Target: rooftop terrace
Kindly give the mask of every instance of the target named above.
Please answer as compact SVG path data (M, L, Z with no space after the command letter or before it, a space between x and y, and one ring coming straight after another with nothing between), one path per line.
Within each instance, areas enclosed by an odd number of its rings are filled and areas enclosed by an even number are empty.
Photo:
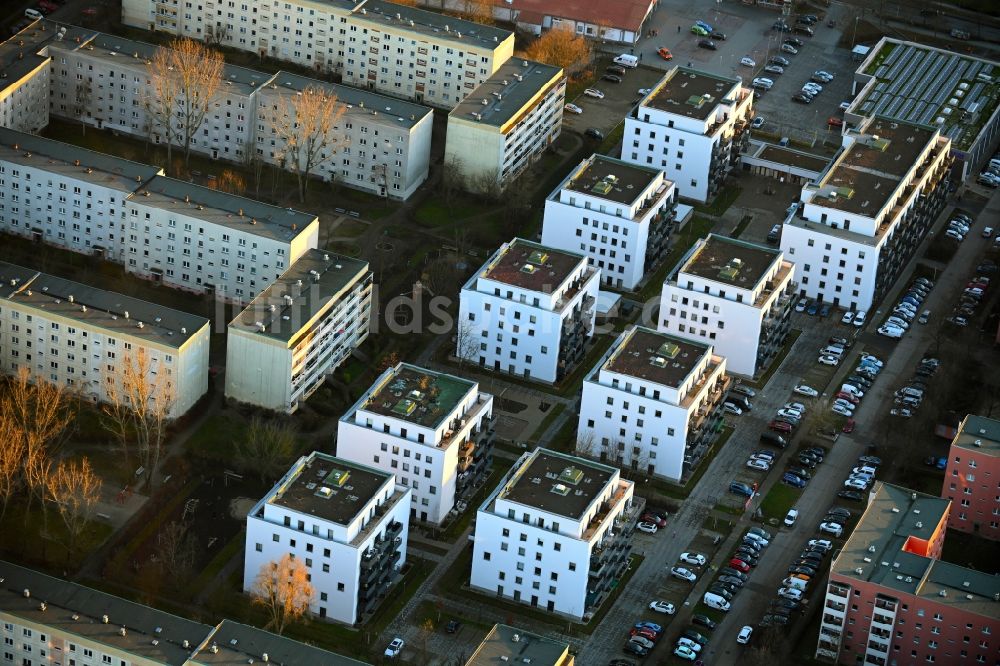
M517 238L502 247L482 272L481 277L526 290L547 293L553 292L579 267L587 263L586 258L581 255L551 248L523 239Z
M575 520L581 519L594 500L601 494L618 471L611 467L581 458L543 449L537 449L523 465L497 498L519 503L543 511Z
M640 105L699 120L706 120L732 90L740 85L740 81L735 78L724 77L697 70L681 67L676 67L668 73Z
M675 389L680 387L698 364L702 362L706 355L710 355L711 347L641 327L633 327L621 335L618 342L614 345L609 356L602 369L651 382Z
M603 155L595 154L570 175L569 180L563 185L564 189L577 192L616 203L631 206L658 177L661 172L655 169L634 165Z
M561 641L552 640L525 630L502 624L495 624L469 660L465 662L465 666L495 666L503 662L512 663L530 663L536 666L559 666L565 662L569 653L569 644Z
M268 499L268 503L341 525L348 525L390 479L390 474L318 452L314 452L293 467Z
M545 89L562 72L561 68L516 57L509 59L485 81L478 86L450 112L450 116L477 122L500 128L507 124L518 115L529 101Z
M772 269L780 254L778 250L710 233L707 238L699 241L699 246L681 268L680 272L747 290L753 290Z
M440 373L407 364L398 364L382 383L374 386L358 408L384 416L402 420L419 426L436 429L445 417L452 413L455 409L476 386L473 382L452 375Z
M992 457L1000 456L1000 420L970 414L963 420L953 445Z

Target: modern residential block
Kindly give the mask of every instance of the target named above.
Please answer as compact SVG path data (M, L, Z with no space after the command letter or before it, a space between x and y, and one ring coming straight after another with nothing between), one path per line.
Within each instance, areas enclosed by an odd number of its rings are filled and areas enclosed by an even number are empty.
M751 377L757 375L775 358L788 334L798 285L794 281L795 265L784 259L779 250L713 234L698 241L664 282L659 312L659 329L686 339L710 343L717 353L726 358L728 372Z
M326 73L341 74L344 83L443 108L452 108L513 55L514 35L509 31L382 0L335 0L325 3L297 0L287 3L262 3L238 4L224 12L207 4L183 8L163 0L123 0L122 20L125 25L198 39L291 62Z
M717 193L726 176L739 161L741 151L747 147L753 100L751 90L743 86L739 78L725 77L685 67L674 67L644 98L626 118L621 159L631 163L664 170L667 177L676 184L680 196L702 202L709 200Z
M472 361L482 367L547 383L558 382L582 360L587 340L592 336L595 319L595 307L601 270L590 268L584 255L560 250L516 238L501 247L462 287L459 319L456 330L457 356Z
M337 456L381 469L396 475L401 486L412 489L411 516L425 523L440 524L448 518L464 511L468 500L486 479L491 461L496 418L492 415L493 397L480 391L477 383L454 376L435 372L407 364L400 364L386 370L358 402L339 420L337 440Z
M566 642L545 637L523 629L503 624L495 624L469 659L465 662L464 666L491 666L499 662L514 662L520 660L537 666L574 666L575 658Z
M219 300L241 304L248 302L276 279L305 252L317 246L319 224L316 215L274 206L166 176L157 176L141 186L125 203L121 216L120 233L129 237L117 249L118 255L105 257L124 265L127 271L148 279L190 291L212 294Z
M607 156L594 154L573 171L546 199L541 241L545 245L586 255L591 268L599 268L605 285L634 290L643 278L666 254L669 235L675 222L677 192L673 182L666 179L662 170L633 165Z
M444 163L453 170L454 177L464 177L466 189L480 192L493 192L506 188L518 175L539 158L541 154L560 134L565 100L566 79L561 68L513 57L503 64L449 113Z
M633 482L621 479L619 469L573 456L539 448L522 456L477 511L470 586L484 594L518 602L577 620L593 612L612 590L611 584L627 566L638 505L633 499Z
M199 623L7 562L0 561L0 631L4 644L0 656L4 663L30 664L49 663L104 664L144 666L229 666L257 661L284 664L322 664L326 666L364 666L362 662L226 619L215 625Z
M310 610L316 616L350 624L363 621L389 593L406 558L411 490L397 485L393 474L318 452L300 458L277 484L254 507L248 515L244 569L244 591L250 592L260 569L289 553L308 567L315 594Z
M732 380L726 373L727 359L716 354L711 345L631 325L624 331L585 379L583 384L576 449L582 455L650 475L679 481L685 470L715 442L722 427L722 403Z
M209 320L128 296L38 272L0 260L0 373L13 374L24 367L32 375L79 392L84 398L99 402L107 399L107 382L120 377L121 366L126 363L140 369L140 354L146 359L150 383L160 396L170 402L169 417L176 418L190 409L207 390L209 363Z
M868 504L856 527L833 560L826 590L815 658L843 664L939 663L944 664L988 664L996 662L996 636L1000 629L997 603L1000 598L1000 581L997 576L941 560L951 501L878 482L869 496Z
M1000 478L1000 421L978 415L967 415L960 425L959 429L950 447L942 492L942 497L952 502L953 509L948 516L948 527L993 540L1000 540L1000 503L995 479Z
M876 117L845 133L840 153L819 181L803 186L800 203L783 223L780 246L785 256L796 265L800 294L848 309L866 311L879 302L896 280L944 205L948 191L946 177L953 161L949 147L950 141L935 128Z
M314 249L303 254L282 275L255 298L228 326L225 397L277 411L294 412L368 336L371 313L372 277L367 262Z

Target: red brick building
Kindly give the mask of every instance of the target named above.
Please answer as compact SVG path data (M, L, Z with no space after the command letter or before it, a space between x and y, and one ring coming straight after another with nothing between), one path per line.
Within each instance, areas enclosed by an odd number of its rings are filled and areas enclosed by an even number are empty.
M942 493L942 497L951 500L953 505L949 518L948 527L964 532L973 533L991 540L1000 540L1000 421L980 416L968 415L960 425L950 449Z
M841 664L887 666L984 664L992 666L1000 665L1000 578L939 560L951 508L948 500L881 483L876 485L859 523L833 561L826 593L816 653L816 658Z

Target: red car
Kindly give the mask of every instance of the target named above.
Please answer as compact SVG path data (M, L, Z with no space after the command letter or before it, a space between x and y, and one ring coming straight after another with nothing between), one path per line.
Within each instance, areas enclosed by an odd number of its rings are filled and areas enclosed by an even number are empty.
M737 558L734 558L729 561L729 566L734 568L743 573L748 573L750 570L750 566L745 562Z
M848 418L844 425L842 430L846 434L852 433L856 425L856 421L852 418Z
M647 512L641 516L641 521L649 522L654 524L661 528L667 526L667 521L661 517L655 514Z
M988 289L988 284L980 282L972 281L967 284L966 288L977 288L983 290L984 292Z
M660 47L657 51L658 55L662 58L666 60L672 60L673 57L669 49L665 47Z
M774 431L784 433L788 433L792 432L793 428L791 424L783 421L774 421L774 420L769 423L768 428Z
M846 400L852 404L857 405L860 401L857 397L849 393L841 391L836 394L834 398L842 399Z
M835 117L830 117L828 120L828 125L832 127L840 127L844 124L842 119Z
M631 629L629 633L630 637L641 636L655 643L658 639L658 634L648 627L644 627Z

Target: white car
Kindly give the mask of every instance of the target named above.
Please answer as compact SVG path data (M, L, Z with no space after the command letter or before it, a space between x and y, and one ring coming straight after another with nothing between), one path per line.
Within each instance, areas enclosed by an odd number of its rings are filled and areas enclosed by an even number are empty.
M773 85L773 80L765 77L758 77L753 79L752 83L753 87L758 87L766 89L770 89Z
M866 491L868 488L868 484L858 479L846 479L843 485L847 489L859 491Z
M679 556L679 560L685 563L700 566L704 566L707 561L706 557L702 554L689 552L684 552Z
M845 111L851 107L852 101L850 100L845 100L840 103L839 108L840 110L844 110Z
M842 316L841 323L847 325L852 325L855 314L853 311L848 311Z
M881 335L893 339L897 339L901 338L904 332L902 328L896 327L888 326L884 326L879 328L877 332Z
M802 591L792 588L788 588L782 587L777 592L778 596L788 599L796 600L800 600L802 597Z
M865 324L867 316L867 311L859 311L855 314L854 321L854 326L861 327Z
M674 655L689 661L694 661L697 657L697 653L690 648L682 644L678 644L675 648L673 652Z
M809 397L816 397L820 394L816 389L804 384L798 385L793 389L793 392L802 395Z
M820 84L812 82L806 82L802 87L803 90L811 91L815 91L814 95L819 93L824 89Z
M384 656L394 658L398 656L402 650L405 644L402 638L396 637L390 643L384 652Z
M890 326L895 326L901 328L905 330L909 328L909 323L900 317L895 315L890 317L886 320L886 324Z
M827 552L831 550L833 545L831 541L823 539L813 539L808 542L808 546L819 548Z
M862 353L860 358L862 362L869 363L875 365L880 368L884 366L884 362L877 357L871 354L866 353Z
M605 95L602 91L592 88L588 88L584 90L584 95L585 95L599 99L604 99Z
M843 526L838 523L830 522L825 522L820 524L819 529L820 532L828 533L836 537L840 537L843 533Z
M784 405L783 409L789 409L794 410L800 412L804 414L806 411L806 406L799 402L789 402Z
M649 608L654 611L671 615L675 614L676 610L675 605L663 601L654 601L649 604Z
M856 409L856 405L847 400L839 398L834 401L833 405L838 406L850 412L852 412Z
M797 509L789 509L784 519L784 525L790 527L794 525L798 517L799 513Z
M820 70L815 72L814 71L814 75L821 78L826 78L832 81L835 77L835 75L825 70Z
M671 575L682 580L694 583L697 579L697 575L683 567L672 567L670 570Z
M755 67L757 63L753 59L747 56L741 57L740 64L749 67Z
M678 638L678 645L686 647L691 650L697 653L701 651L702 645L691 639L686 637L682 637Z
M835 366L839 365L839 358L829 355L822 355L817 359L820 364L831 366Z
M988 239L992 237L994 230L992 227L986 227L983 229L982 236L983 238Z
M652 88L642 88L638 90L638 94L643 96L647 95L652 92Z
M945 232L945 236L952 239L956 240L960 242L964 240L964 236L953 230L951 228Z
M836 414L843 416L850 417L853 415L852 412L839 404L835 404L831 407L831 411Z
M803 418L803 413L796 410L790 409L779 409L776 413L779 417L791 419L798 421Z
M658 528L656 524L649 522L639 522L637 525L637 529L642 532L650 534L654 534L657 532Z
M564 111L574 114L583 114L583 109L576 105L571 103L567 103L564 107Z
M749 643L751 636L753 632L753 628L748 625L744 625L741 629L736 639L738 644L745 645Z
M770 463L767 461L759 458L750 460L745 464L748 468L761 471L769 471L770 467Z

